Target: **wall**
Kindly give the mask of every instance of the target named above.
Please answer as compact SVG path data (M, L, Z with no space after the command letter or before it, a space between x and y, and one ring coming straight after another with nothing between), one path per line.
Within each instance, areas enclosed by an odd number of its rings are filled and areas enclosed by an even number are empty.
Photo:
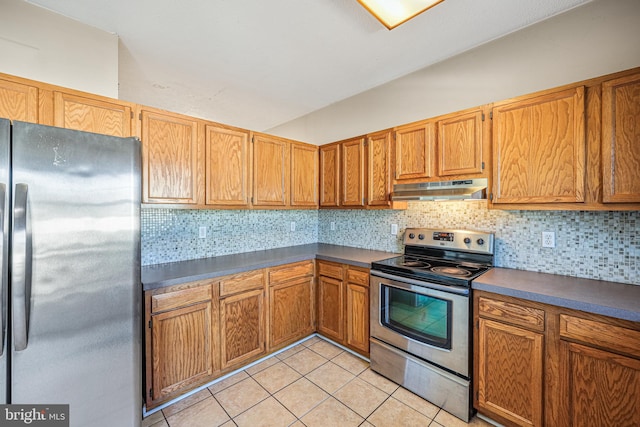
M318 211L314 210L177 210L148 208L142 209L141 225L142 265L156 264L260 250L318 242ZM198 238L198 227L207 225L207 237L203 239ZM296 223L295 232L290 231L292 221Z
M640 285L640 212L508 211L489 210L483 201L453 202L410 202L407 211L367 211L323 210L319 212L318 242L397 252L403 252L402 235L406 227L469 229L494 232L496 237L495 262L497 266L627 283ZM556 248L541 248L541 231L554 231L556 235ZM398 224L400 231L397 237L390 234L390 224ZM331 222L335 222L336 230L330 231Z
M640 285L640 212L550 212L488 210L485 202L438 202L434 203L411 203L406 211L183 211L143 209L142 246L143 265L318 242L397 252L402 252L401 236L406 227L463 228L484 230L496 233L496 265L506 267L627 283ZM640 66L640 0L597 0L584 6L389 83L268 131L274 134L320 144L356 135L634 67ZM541 231L556 231L556 248L541 248ZM206 240L197 239L197 227L203 222L213 229ZM390 234L390 224L399 224L400 234L394 237ZM288 231L292 219L297 222L297 232ZM336 222L336 231L330 231L330 222Z
M70 19L20 0L0 0L0 72L118 99L118 36L105 32Z
M570 11L401 78L266 131L266 132L316 144L321 144L444 114L635 67L640 66L640 0L597 0Z

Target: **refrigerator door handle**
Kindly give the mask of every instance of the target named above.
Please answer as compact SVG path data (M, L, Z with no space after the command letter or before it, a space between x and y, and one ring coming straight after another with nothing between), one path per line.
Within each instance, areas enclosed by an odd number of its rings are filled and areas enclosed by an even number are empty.
M8 214L5 209L6 197L6 184L0 182L0 257L7 256L8 252L4 246L5 242L4 228L6 222L6 218ZM2 331L4 331L4 321L6 313L3 311L7 308L3 305L0 309L1 313L0 314L0 356L4 355L4 345L5 341L2 336ZM2 278L0 284L0 298L4 293L7 286L6 280L8 275L2 273ZM4 265L1 259L0 259L0 266ZM1 300L0 305L2 305Z
M20 183L15 186L14 218L13 229L12 276L11 280L12 286L13 338L15 351L21 351L27 349L28 337L28 326L30 295L30 273L31 265L30 236L27 229L27 205L28 185Z

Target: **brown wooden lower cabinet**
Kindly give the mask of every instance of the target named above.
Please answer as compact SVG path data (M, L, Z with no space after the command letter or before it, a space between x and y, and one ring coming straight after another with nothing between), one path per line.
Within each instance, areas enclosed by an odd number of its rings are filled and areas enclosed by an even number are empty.
M266 353L266 316L265 293L265 275L263 270L256 270L220 279L220 316L221 366L222 370L229 370L242 365Z
M478 407L487 409L511 421L516 425L531 426L542 426L542 397L543 334L500 322L480 318L478 331L479 367L477 374L478 388Z
M253 357L264 354L266 350L265 346L264 291L260 289L245 292L220 300L221 365L223 369L242 364Z
M145 292L145 408L150 409L262 357L270 352L308 336L315 331L315 289L314 262L310 260L266 269L255 270L208 280L192 282Z
M146 407L150 408L179 395L194 387L212 380L219 371L217 320L218 308L217 301L212 297L214 293L213 284L209 281L202 281L174 287L167 291L147 292L145 296L146 311L145 315L147 328L145 349L146 353Z
M344 283L341 279L337 279L329 277L319 276L318 279L318 332L338 342L344 342Z
M370 312L369 305L369 275L368 271L355 270L350 267L347 272L346 295L346 332L345 337L347 346L358 351L363 354L369 355L369 317Z
M369 349L369 270L348 265L324 261L317 261L318 273L318 332L323 335L355 351L368 357Z
M475 333L474 338L474 405L479 412L507 426L640 426L640 323L611 318L603 316L474 290Z
M313 261L305 261L270 269L269 274L269 334L268 347L269 351L286 346L314 332L315 328L315 305L314 268Z

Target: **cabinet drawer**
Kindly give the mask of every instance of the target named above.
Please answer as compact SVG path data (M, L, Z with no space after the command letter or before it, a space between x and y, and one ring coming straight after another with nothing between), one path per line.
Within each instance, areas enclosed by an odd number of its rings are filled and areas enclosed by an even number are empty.
M631 354L637 357L640 356L640 331L630 329L618 326L611 325L603 322L585 319L569 315L560 314L560 336L566 338L581 341L586 343L609 348L614 351L619 351Z
M285 265L287 266L277 267L269 271L269 283L273 284L297 278L303 277L309 275L313 275L313 264L312 260L307 262Z
M518 325L527 327L544 332L545 313L543 310L525 306L515 303L496 300L484 297L479 297L479 315L512 323Z
M341 280L343 279L343 267L339 264L335 264L322 262L318 262L318 275L323 276L330 277Z
M264 270L255 270L223 278L220 282L220 296L222 297L248 290L260 288L264 286Z
M199 302L211 300L212 296L211 285L205 285L192 288L185 289L154 295L151 298L151 309L152 313L156 313L190 305Z
M369 286L369 273L364 271L357 270L351 269L347 269L347 281L351 283L359 284L365 286Z

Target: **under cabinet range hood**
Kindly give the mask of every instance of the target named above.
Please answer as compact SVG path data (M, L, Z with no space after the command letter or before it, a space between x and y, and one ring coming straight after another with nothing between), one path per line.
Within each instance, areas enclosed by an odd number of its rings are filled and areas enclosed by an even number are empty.
M488 180L484 178L477 179L419 183L407 184L398 184L394 185L391 195L391 200L398 201L423 201L446 200L487 199L486 191L488 184Z

